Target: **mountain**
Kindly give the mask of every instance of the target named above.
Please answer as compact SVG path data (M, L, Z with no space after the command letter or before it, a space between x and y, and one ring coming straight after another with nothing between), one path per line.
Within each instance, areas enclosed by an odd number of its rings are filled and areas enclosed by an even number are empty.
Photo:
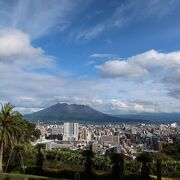
M41 121L50 123L51 122L56 122L73 121L77 121L83 123L127 123L125 122L132 123L143 122L145 121L134 119L135 118L131 119L127 118L116 117L102 113L86 105L69 104L63 103L59 103L45 109L23 116L28 120L35 121L39 120Z
M171 123L175 122L180 123L180 113L138 113L134 114L129 114L117 115L116 117L122 118L125 119L140 119L153 123Z
M86 105L70 104L62 103L58 103L54 105L47 108L31 114L30 114L23 116L28 120L36 122L38 120L49 123L55 122L76 121L74 122L87 123L96 124L105 123L103 124L112 123L125 123L129 124L136 123L158 123L156 124L165 123L170 123L175 122L180 123L180 113L147 113L127 114L123 114L115 116L110 115L102 113Z

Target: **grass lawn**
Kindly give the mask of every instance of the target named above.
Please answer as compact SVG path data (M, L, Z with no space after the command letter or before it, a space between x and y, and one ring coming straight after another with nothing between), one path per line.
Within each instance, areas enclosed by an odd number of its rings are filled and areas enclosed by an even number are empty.
M56 180L58 179L45 177L42 176L28 175L19 174L17 173L18 174L8 173L2 173L4 174L0 174L0 180L5 180L3 179L12 180ZM60 180L64 180L66 179L62 179Z
M170 178L162 177L162 180L180 180L180 178ZM158 178L155 176L150 176L155 180Z
M64 180L66 179L52 178L41 176L29 175L25 175L17 173L3 173L5 174L0 174L0 180ZM180 178L169 178L163 177L162 180L180 180ZM156 176L151 176L152 179L155 180L157 179Z

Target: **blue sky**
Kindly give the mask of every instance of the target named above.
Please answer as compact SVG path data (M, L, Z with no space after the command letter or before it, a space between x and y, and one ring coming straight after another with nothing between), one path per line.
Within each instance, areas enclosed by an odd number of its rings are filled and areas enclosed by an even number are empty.
M179 112L180 106L180 42L180 24L179 20L180 16L180 2L176 0L97 0L75 0L0 0L0 101L5 102L10 101L23 113L33 112L58 102L85 104L89 105L103 112L115 114L143 112Z

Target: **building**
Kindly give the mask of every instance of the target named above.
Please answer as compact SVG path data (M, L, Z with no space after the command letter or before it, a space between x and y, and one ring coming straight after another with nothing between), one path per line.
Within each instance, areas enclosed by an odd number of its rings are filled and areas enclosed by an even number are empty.
M64 130L63 135L63 140L68 141L73 141L73 140L77 141L78 139L79 126L78 123L72 123L66 122L68 123L64 123L64 128L63 132Z
M81 136L82 140L87 140L87 130L85 129L83 129L81 134L82 138Z
M108 143L112 143L119 144L119 136L105 135L103 136L101 136L101 142Z
M92 140L92 133L89 131L87 131L87 139L85 140L90 141Z
M54 127L50 129L52 130L51 134L54 135L63 134L63 127Z
M93 142L92 147L92 151L95 153L99 152L98 151L98 142Z

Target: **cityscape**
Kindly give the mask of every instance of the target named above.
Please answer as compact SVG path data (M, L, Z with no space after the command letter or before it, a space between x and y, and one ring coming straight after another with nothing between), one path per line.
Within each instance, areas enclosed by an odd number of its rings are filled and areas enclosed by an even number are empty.
M95 153L103 155L111 151L116 153L123 154L133 159L135 159L139 153L144 151L149 152L153 152L162 151L163 145L168 144L172 144L180 138L180 126L175 123L164 125L165 124L155 125L138 124L136 125L128 125L124 124L120 125L110 125L112 124L104 125L84 125L76 123L71 123L67 122L62 125L49 125L41 123L38 123L36 127L41 131L41 138L35 143L45 143L47 150L55 149L59 149L82 150L91 149Z
M180 180L180 0L0 0L0 180Z

